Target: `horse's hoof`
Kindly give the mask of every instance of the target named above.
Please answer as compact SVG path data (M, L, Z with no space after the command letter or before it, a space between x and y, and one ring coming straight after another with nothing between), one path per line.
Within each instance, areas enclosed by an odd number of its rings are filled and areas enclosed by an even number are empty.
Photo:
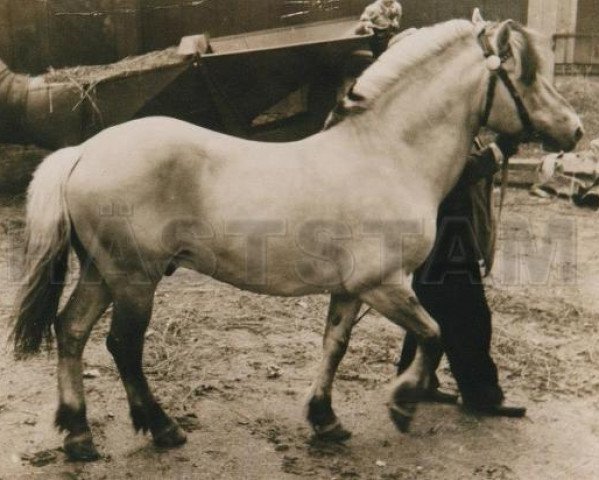
M93 442L92 437L90 432L84 432L86 433L76 435L70 434L67 436L64 442L64 450L69 460L74 461L89 462L97 460L101 458L101 456L97 450Z
M157 447L164 448L172 448L177 447L183 445L187 441L187 437L183 430L175 423L173 423L159 433L153 436L154 443Z
M391 418L397 429L403 433L407 433L414 416L416 409L416 403L402 403L400 404L394 404L389 407L389 413Z
M334 420L336 421L326 426L313 426L315 434L315 439L326 442L331 442L340 443L346 441L351 437L352 433L348 430L344 428L338 420Z

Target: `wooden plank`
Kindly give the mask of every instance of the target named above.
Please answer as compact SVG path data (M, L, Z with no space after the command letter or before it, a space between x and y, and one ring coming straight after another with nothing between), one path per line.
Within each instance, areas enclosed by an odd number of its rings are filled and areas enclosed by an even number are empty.
M281 28L214 38L211 43L215 54L266 49L280 49L295 45L303 45L354 39L361 39L365 38L354 34L356 22L353 18L340 20L321 22L293 27Z
M299 7L296 1L291 3L287 0L255 0L249 1L227 0L200 3L189 0L147 0L142 7L142 16L143 44L144 50L163 48L175 44L181 36L207 32L213 37L253 31L350 16L358 18L363 9L372 0L347 0L339 2L339 8L332 8L336 3L332 0L321 3L308 0L305 7ZM307 15L285 16L307 10Z
M350 53L367 45L367 38L353 34L354 18L347 20L328 21L312 24L216 38L212 42L214 53L202 55L201 62L205 76L220 90L221 96L229 105L228 110L236 110L236 115L244 122L249 124L254 117L303 85L326 77L326 73L340 72Z
M102 129L120 123L131 120L137 112L141 110L146 103L150 101L178 77L189 68L189 64L182 63L168 66L162 68L137 72L129 76L115 79L108 79L97 84L94 89L94 104L102 118L91 130L85 132L86 137Z

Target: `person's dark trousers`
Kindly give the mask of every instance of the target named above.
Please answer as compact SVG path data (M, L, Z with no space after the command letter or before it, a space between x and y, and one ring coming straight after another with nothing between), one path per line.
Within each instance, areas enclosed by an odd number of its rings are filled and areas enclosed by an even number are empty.
M378 58L387 48L390 40L394 35L394 31L391 29L376 29L376 27L373 31L373 35L370 41L370 45L374 58Z
M413 288L422 305L439 324L441 329L443 349L448 358L451 370L460 390L465 404L476 405L499 405L503 400L503 394L498 384L497 368L490 355L491 329L491 315L482 283L478 260L478 254L469 214L470 205L465 188L464 198L448 198L440 210L438 220L438 232L435 246L427 260L414 274ZM405 370L414 357L416 342L413 335L407 334L398 366L399 373ZM445 206L450 205L451 213L443 212ZM436 388L438 384L435 378L431 387ZM455 217L456 210L460 215Z

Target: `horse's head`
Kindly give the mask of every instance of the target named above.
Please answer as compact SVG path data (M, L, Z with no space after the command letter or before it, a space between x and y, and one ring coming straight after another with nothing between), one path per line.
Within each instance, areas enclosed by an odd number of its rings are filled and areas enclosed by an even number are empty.
M496 132L521 135L526 139L537 137L543 141L544 147L550 150L572 150L583 135L582 123L572 106L558 93L549 80L551 74L547 62L552 60L552 53L548 46L544 47L540 36L516 22L510 20L495 24L490 24L483 21L476 11L473 20L476 25L480 27L479 41L486 60L486 65L490 72L489 86L483 102L482 113L483 123Z

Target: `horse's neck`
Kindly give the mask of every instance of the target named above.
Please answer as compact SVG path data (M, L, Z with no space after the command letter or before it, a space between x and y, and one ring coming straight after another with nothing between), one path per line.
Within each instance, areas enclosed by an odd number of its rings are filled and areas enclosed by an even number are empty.
M439 202L444 198L457 181L465 165L466 158L479 125L478 117L482 100L483 68L480 52L474 44L452 55L447 53L444 58L432 60L398 82L387 94L377 100L370 111L355 117L345 126L355 136L365 139L365 143L377 144L376 150L387 149L386 157L396 164L398 173L403 177L403 183L412 176L420 189L428 189L428 194Z

